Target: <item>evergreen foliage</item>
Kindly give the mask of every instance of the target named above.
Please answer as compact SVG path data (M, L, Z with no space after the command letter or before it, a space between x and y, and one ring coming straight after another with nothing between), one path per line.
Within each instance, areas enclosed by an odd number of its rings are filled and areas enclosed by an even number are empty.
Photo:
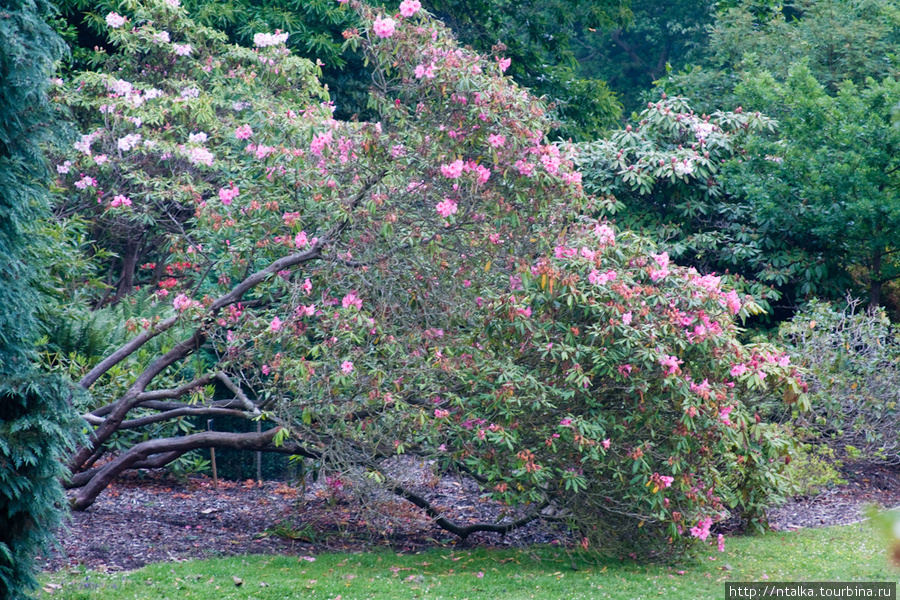
M52 540L52 532L60 523L63 495L59 480L65 470L59 460L74 442L78 428L76 418L68 403L75 391L60 377L35 374L31 362L38 325L36 312L42 298L41 286L44 275L36 258L47 249L39 234L40 220L47 212L45 164L40 145L53 135L53 115L45 96L53 63L63 55L65 45L45 21L51 6L41 0L0 0L0 598L18 600L34 585L34 556Z
M34 586L35 555L47 549L52 539L50 532L61 526L65 498L58 480L65 475L65 468L59 458L74 446L81 423L68 404L75 394L86 395L84 391L56 376L7 377L0 382L0 597L15 600L26 597L25 590Z
M49 9L49 4L40 0L37 4L31 0L0 0L0 258L0 361L0 374L23 370L36 327L34 308L37 303L36 279L38 275L30 260L32 250L28 247L36 218L45 210L46 198L42 185L45 165L41 157L40 143L48 138L51 132L48 125L51 116L45 94L52 63L61 57L65 46L43 19Z

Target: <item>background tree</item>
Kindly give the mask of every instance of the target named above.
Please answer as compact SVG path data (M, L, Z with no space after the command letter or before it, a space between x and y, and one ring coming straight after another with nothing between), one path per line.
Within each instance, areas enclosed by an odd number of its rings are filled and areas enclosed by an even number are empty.
M477 51L511 59L510 73L519 84L528 87L538 96L545 96L560 124L554 135L584 140L614 125L621 113L621 106L603 81L578 75L571 45L572 34L581 26L602 27L629 22L628 0L531 2L461 1L425 1L422 6L447 23L462 44L471 46ZM371 75L362 55L344 46L344 33L361 27L358 16L343 3L326 0L268 0L261 2L234 0L216 4L187 0L183 4L196 22L227 33L232 42L249 46L255 33L279 30L290 34L288 45L296 54L322 63L322 81L328 88L339 119L369 118L374 115L367 106ZM109 46L103 19L108 12L136 6L108 1L99 4L85 0L64 0L59 4L65 22L60 27L74 46L79 69L96 64L92 48ZM375 2L386 10L394 10L396 3Z
M65 474L59 460L72 444L78 427L68 402L74 391L61 378L42 375L34 369L35 345L39 332L37 314L47 280L38 260L50 242L44 238L37 222L49 214L46 189L47 174L40 144L50 138L57 123L45 95L54 62L61 58L65 46L45 21L50 13L49 4L27 0L0 1L0 503L0 597L22 599L34 585L34 556L48 547L61 520L62 490L59 479Z
M717 2L707 1L678 1L662 3L645 0L634 0L631 4L632 17L628 22L602 23L597 26L582 23L573 39L572 45L579 64L578 76L588 79L605 81L623 103L625 116L643 108L655 81L666 76L670 69L676 72L704 57L709 41L709 27L713 24Z

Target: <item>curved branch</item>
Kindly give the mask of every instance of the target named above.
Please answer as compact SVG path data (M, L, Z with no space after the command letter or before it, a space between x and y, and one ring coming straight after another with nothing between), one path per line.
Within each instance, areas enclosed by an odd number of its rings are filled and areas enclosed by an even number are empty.
M185 407L124 421L119 426L119 430L131 429L184 416L205 416L209 415L226 416L230 416L242 418L248 418L247 413L240 410L217 408L191 407Z
M544 503L535 511L515 521L503 524L483 523L476 523L465 526L461 526L449 520L438 511L423 497L410 491L398 484L391 484L390 491L424 510L429 516L433 518L436 525L464 540L470 535L477 532L488 532L504 534L524 526L534 521L542 518L541 511L550 503Z
M168 462L191 450L215 447L262 451L303 456L316 459L320 457L319 453L294 442L287 442L279 447L274 444L274 439L281 427L276 427L263 432L235 433L208 431L179 437L151 440L137 444L105 465L96 470L71 502L72 510L83 510L89 507L109 484L121 473L144 463L153 455L164 455L171 458Z
M106 358L98 364L87 374L79 381L79 385L87 390L98 379L110 369L136 351L147 342L157 336L174 326L178 322L178 317L174 316L159 323L142 332Z

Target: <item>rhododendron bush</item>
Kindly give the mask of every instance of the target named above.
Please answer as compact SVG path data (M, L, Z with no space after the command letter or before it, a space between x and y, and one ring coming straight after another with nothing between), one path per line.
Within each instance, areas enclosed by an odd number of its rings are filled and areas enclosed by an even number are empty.
M114 352L80 367L81 384L94 395L83 416L93 428L91 442L71 457L76 508L87 508L115 476L127 469L165 465L190 450L220 445L313 457L322 469L381 484L425 509L440 525L463 536L477 530L504 531L553 510L583 524L600 494L627 514L646 514L646 522L682 532L727 506L757 506L778 483L774 459L784 452L777 428L749 422L739 392L799 385L777 351L745 349L735 341L731 315L743 300L720 290L716 278L685 274L660 255L649 258L639 238L625 244L607 224L597 224L592 242L569 239L576 214L590 207L568 152L546 142L547 121L541 104L506 79L503 57L481 57L457 47L447 31L411 2L390 17L356 5L369 30L346 32L347 43L363 49L373 70L371 104L380 122L336 122L313 65L288 53L283 32L260 36L254 49L225 46L219 33L192 24L175 2L150 2L107 20L121 53L60 89L60 100L78 116L84 132L71 149L59 149L60 212L87 215L95 222L100 246L123 231L138 248L131 261L153 260L128 293L155 304L154 312L128 320L133 337ZM405 452L438 459L443 467L470 471L501 499L533 506L531 514L511 523L457 526L391 476L384 460ZM182 419L219 415L260 420L260 433L194 431ZM122 445L123 433L178 422L185 433ZM664 507L653 489L672 488ZM129 265L124 261L107 266L124 277Z
M436 416L450 435L448 460L460 460L485 480L495 497L511 502L527 500L570 520L582 534L585 547L665 552L694 539L706 540L711 524L730 515L744 517L757 527L765 526L764 507L782 492L785 481L783 469L791 448L790 433L776 424L762 422L751 407L776 389L786 401L806 404L805 386L785 353L768 344L744 345L737 341L734 314L746 315L753 301L721 288L720 278L673 265L646 240L632 234L615 234L607 224L594 222L555 248L552 256L522 265L508 291L484 300L483 329L474 350L457 358L461 389L442 398Z

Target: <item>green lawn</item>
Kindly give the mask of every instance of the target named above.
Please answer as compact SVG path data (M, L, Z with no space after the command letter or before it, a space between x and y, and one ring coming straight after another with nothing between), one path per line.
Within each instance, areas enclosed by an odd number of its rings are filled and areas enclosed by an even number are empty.
M673 598L678 599L725 598L724 581L900 581L900 571L888 563L885 538L868 523L850 526L727 540L726 552L709 551L695 560L672 565L644 565L610 560L599 563L573 562L567 554L548 547L532 551L434 550L412 556L382 552L320 555L312 561L303 558L259 556L157 564L130 573L104 574L87 571L66 571L42 577L43 591L40 599L61 598L68 600L153 600L191 598L201 600L277 600L296 598L397 600L411 598L530 599L573 600L583 598ZM235 586L234 577L242 579L240 587Z

